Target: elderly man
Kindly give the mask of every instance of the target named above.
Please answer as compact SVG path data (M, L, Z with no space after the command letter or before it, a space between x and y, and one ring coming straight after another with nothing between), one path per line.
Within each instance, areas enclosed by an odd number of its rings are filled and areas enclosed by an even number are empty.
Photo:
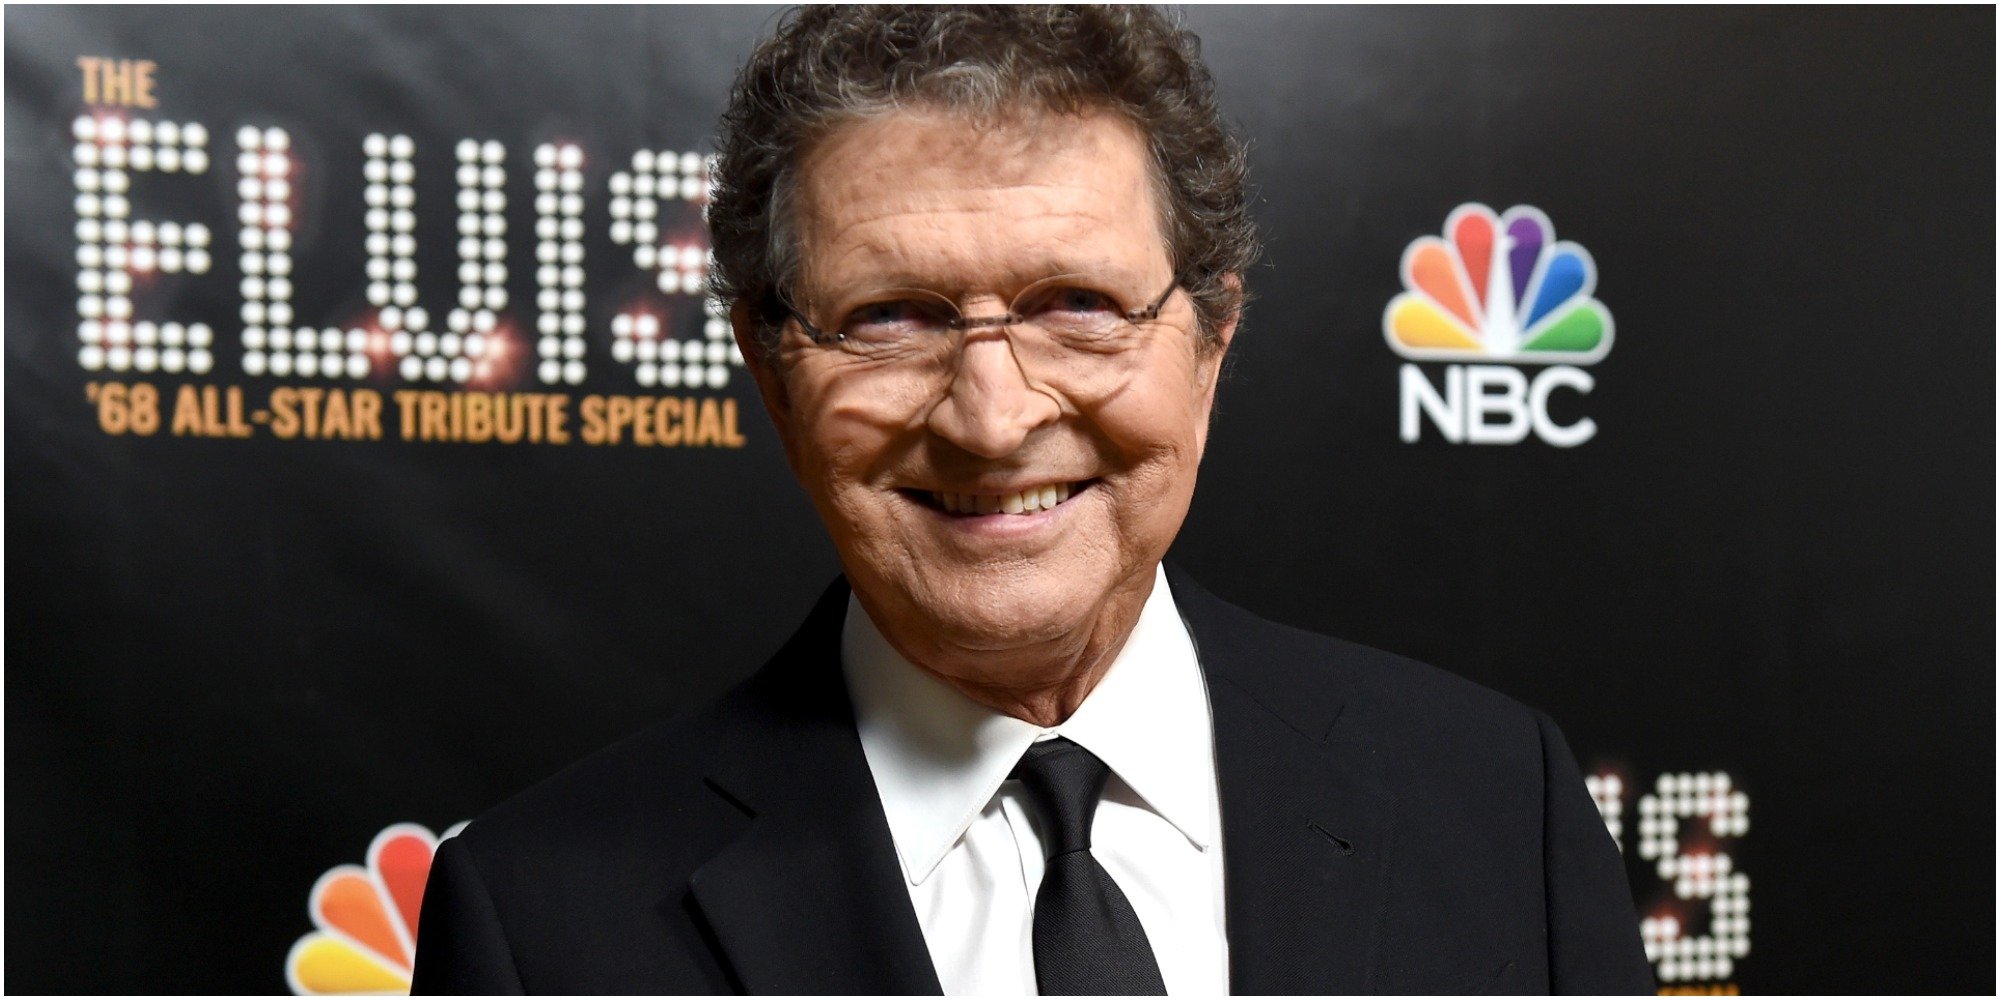
M1261 621L1160 565L1189 508L1216 390L1257 246L1243 197L1243 151L1225 130L1195 39L1152 10L1108 8L842 8L793 13L749 59L725 115L712 209L717 282L793 470L829 529L845 572L770 664L712 708L622 743L486 814L440 849L423 909L419 991L1017 993L1651 992L1621 864L1554 724L1513 702L1420 664Z

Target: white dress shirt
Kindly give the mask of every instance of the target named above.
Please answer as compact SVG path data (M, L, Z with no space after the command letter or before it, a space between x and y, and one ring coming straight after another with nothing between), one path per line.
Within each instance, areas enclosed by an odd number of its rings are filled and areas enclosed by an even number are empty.
M1195 650L1160 569L1130 638L1107 673L1069 720L1051 730L986 708L912 665L889 645L856 599L850 598L842 639L843 664L863 747L940 984L947 994L1037 994L1032 945L1032 912L1045 858L1020 782L1007 778L1026 748L1038 739L1065 736L1098 756L1112 771L1094 821L1092 853L1128 897L1145 931L1171 994L1224 995L1228 988L1220 827L1210 710Z

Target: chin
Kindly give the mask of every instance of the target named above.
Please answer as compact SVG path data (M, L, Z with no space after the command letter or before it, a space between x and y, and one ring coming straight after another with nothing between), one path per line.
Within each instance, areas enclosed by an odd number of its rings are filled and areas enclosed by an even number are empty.
M1087 573L1018 567L1006 570L964 574L969 579L932 579L926 588L912 595L923 615L934 623L937 640L944 644L970 650L1002 650L1054 641L1077 633L1080 627L1093 618L1105 598L1107 581L1093 579Z

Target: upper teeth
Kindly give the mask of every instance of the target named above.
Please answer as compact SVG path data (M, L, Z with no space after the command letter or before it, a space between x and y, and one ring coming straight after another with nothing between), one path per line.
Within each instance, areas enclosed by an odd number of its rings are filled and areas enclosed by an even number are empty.
M1027 489L1004 495L961 493L933 491L932 496L946 511L969 514L992 514L996 513L1023 514L1049 509L1069 499L1072 494L1072 485L1065 483Z

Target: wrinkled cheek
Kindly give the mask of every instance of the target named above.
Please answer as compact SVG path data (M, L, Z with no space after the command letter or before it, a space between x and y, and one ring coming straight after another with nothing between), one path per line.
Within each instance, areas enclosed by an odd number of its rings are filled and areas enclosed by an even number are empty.
M1113 450L1121 467L1148 475L1170 474L1173 468L1184 465L1191 467L1198 462L1203 424L1199 404L1180 395L1133 391L1113 397L1085 413L1087 418Z
M1072 403L1097 427L1120 444L1144 451L1155 450L1176 439L1192 443L1203 412L1204 389L1195 359L1172 348L1161 347L1122 362L1115 371L1106 371L1085 390L1071 394Z
M894 554L906 544L899 527L898 496L881 487L883 466L894 453L898 429L870 408L837 397L811 396L794 400L801 481L849 569L900 561Z
M1098 411L1096 424L1113 451L1123 481L1115 492L1110 512L1129 556L1155 555L1171 542L1186 514L1193 490L1201 452L1199 407L1191 404L1184 386L1175 383L1173 392L1131 393Z
M853 393L820 390L795 395L795 423L802 463L830 486L866 481L875 462L886 453L897 432L897 422Z

